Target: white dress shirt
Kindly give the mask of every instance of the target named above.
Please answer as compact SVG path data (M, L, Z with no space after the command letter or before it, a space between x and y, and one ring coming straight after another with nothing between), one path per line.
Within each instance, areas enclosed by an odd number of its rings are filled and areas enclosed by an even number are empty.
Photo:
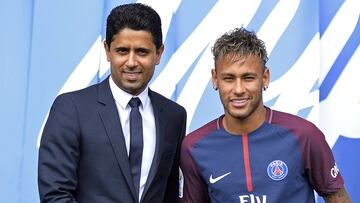
M156 134L155 121L152 104L148 94L148 87L146 87L145 90L136 96L141 100L141 104L139 108L142 117L143 127L143 153L142 158L141 173L139 195L139 201L143 192L153 159L155 151L156 141ZM129 157L130 145L130 124L129 119L131 108L129 104L130 99L134 96L124 91L117 86L111 77L109 78L110 88L112 93L115 100L119 115L128 155Z

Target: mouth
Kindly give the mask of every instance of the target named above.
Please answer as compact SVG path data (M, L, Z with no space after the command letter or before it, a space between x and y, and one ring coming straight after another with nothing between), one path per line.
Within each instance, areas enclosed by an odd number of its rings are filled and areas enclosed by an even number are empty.
M239 98L235 99L231 99L230 101L231 105L237 108L240 108L246 106L248 102L250 99L248 98Z
M123 71L124 76L129 80L134 80L138 79L138 78L141 74L143 72L139 71Z

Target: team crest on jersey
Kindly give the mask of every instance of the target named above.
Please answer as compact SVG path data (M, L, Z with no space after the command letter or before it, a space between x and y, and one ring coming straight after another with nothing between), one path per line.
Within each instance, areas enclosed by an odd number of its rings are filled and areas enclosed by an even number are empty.
M267 173L269 177L273 180L278 181L282 180L287 176L288 172L288 168L285 162L284 162L280 160L274 160L268 165L267 169Z

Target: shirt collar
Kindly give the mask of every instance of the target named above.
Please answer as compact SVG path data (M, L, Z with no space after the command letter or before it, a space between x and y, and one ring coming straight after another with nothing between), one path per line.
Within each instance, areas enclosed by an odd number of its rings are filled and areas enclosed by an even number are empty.
M135 96L126 92L117 86L113 80L111 76L109 78L110 88L114 98L116 102L117 103L124 109L127 107L129 102L131 98L136 97L138 97L141 101L140 109L141 108L142 108L149 102L148 89L148 85L139 95Z

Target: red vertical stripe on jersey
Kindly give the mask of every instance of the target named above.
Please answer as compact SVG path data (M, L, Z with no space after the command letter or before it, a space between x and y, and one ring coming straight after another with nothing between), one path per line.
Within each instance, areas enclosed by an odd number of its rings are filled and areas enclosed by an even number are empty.
M245 166L246 181L248 192L252 192L253 190L252 180L251 173L250 162L249 158L248 141L248 136L246 133L242 135L243 147L244 167Z

